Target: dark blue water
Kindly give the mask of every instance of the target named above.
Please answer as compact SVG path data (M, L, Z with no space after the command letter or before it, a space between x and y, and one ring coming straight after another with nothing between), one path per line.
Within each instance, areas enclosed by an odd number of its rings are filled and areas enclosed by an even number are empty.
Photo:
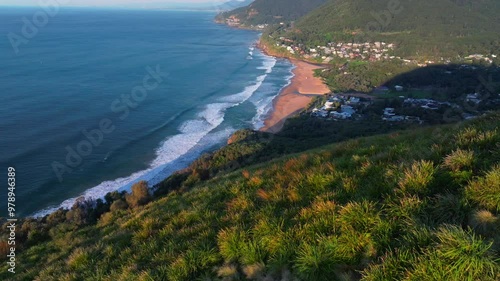
M213 23L214 14L197 12L145 11L67 9L50 18L47 25L39 29L34 37L19 45L17 55L9 41L8 34L22 35L23 16L30 20L37 9L0 8L0 91L2 99L0 103L0 181L6 183L7 167L12 165L17 171L17 214L22 216L63 206L70 207L78 196L98 198L110 191L129 188L132 183L142 179L155 184L176 170L184 167L203 152L216 148L225 143L229 135L237 129L246 127L258 128L274 97L290 78L291 65L286 61L267 57L252 47L260 35L251 31L237 30ZM6 215L6 184L1 189L0 215Z

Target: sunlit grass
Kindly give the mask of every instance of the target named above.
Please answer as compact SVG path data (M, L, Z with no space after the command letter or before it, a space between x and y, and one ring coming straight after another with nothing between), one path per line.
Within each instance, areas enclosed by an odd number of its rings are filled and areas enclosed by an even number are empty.
M498 280L499 255L500 171L496 152L498 136L494 128L499 124L491 121L486 124L451 127L430 128L348 141L252 166L171 192L147 204L124 208L117 207L103 215L96 224L77 228L69 223L55 223L61 219L56 214L50 219L55 225L41 242L33 232L31 245L19 251L20 271L14 280L305 280ZM30 231L33 226L26 224L23 229Z

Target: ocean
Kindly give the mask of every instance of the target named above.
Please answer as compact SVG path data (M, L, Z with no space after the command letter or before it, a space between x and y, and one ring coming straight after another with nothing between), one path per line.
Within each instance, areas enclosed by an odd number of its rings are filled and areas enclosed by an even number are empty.
M75 9L62 9L27 38L23 33L23 26L39 12L40 8L0 8L0 91L2 99L0 103L0 177L1 186L0 216L6 216L7 202L7 166L16 168L16 216L41 216L61 207L70 208L78 197L99 198L113 190L127 190L135 181L146 180L152 186L175 171L183 168L203 153L223 146L231 134L241 128L257 129L263 125L263 118L272 107L272 100L291 79L292 65L287 61L266 56L253 46L260 36L258 32L234 29L213 23L214 13L209 12Z

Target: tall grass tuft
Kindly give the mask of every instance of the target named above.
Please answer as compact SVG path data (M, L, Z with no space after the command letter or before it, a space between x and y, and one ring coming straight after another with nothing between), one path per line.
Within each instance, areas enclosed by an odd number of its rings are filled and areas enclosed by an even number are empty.
M372 202L366 201L360 202L353 202L349 203L342 208L339 212L339 219L338 219L340 226L343 230L347 231L352 229L358 232L364 233L368 233L373 230L375 226L381 222L380 214L378 213L376 205Z
M496 165L484 176L477 179L477 180L470 182L466 189L466 198L470 200L481 207L496 213L500 212L500 165Z
M393 252L389 252L382 256L378 262L372 264L362 271L362 281L390 281L403 280L406 270L412 266L415 262L416 256L412 251L406 250L396 250Z
M440 228L436 234L437 242L434 247L429 247L425 254L419 257L417 262L414 268L408 272L408 280L466 280L470 281L481 280L483 281L496 280L500 273L500 269L498 265L499 259L491 249L492 243L484 241L476 236L470 231L465 231L459 227L447 225Z
M302 244L299 249L295 264L295 268L297 272L298 277L305 281L325 281L336 280L335 272L337 268L336 265L337 261L335 259L331 248L324 243L318 243L316 244Z
M242 270L245 275L247 279L252 280L261 280L264 278L263 275L265 271L265 265L262 263L257 263L245 266L244 266Z
M474 152L470 150L465 150L457 149L447 156L445 157L444 161L444 165L448 168L455 172L466 169L469 170L473 168L475 157Z
M242 254L242 252L245 246L245 235L239 228L234 227L232 228L227 228L219 232L217 239L218 247L219 245L219 250L226 262L234 262L238 261Z
M499 218L487 210L475 210L471 215L469 221L469 225L478 233L487 237L492 237L497 234L500 229L500 223Z
M442 195L438 195L431 200L431 212L432 218L434 223L438 225L442 223L454 224L461 225L465 223L469 208L466 204L465 200L454 194L448 193Z
M485 147L490 145L497 141L498 141L498 134L496 129L492 130L481 131L477 128L473 127L469 127L460 132L456 136L457 144L461 147L472 147L474 146Z
M399 182L399 186L401 190L404 194L417 195L426 195L430 193L430 185L433 180L436 169L433 163L429 161L421 160L413 163L411 167L406 169L403 176Z

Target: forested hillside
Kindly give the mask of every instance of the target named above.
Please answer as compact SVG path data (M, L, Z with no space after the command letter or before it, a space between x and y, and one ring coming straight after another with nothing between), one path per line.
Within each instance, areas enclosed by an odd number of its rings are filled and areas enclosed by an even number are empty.
M240 19L241 23L246 25L269 24L292 21L298 19L327 1L328 0L256 0L248 6L224 13L220 16L226 18L232 15Z
M313 281L352 280L500 280L500 131L500 113L493 114L460 124L422 128L351 140L280 158L250 167L239 160L240 169L231 173L219 173L212 178L201 165L187 178L175 176L165 181L162 187L164 192L151 202L143 184L133 187L133 193L121 198L119 194L109 195L98 211L75 207L69 211L59 211L43 219L20 222L18 235L22 246L18 246L16 274L8 273L4 262L0 272L0 280L309 280ZM253 153L243 145L248 136L258 142L270 142L272 137L244 134L235 138L229 148L240 145L235 152L251 158ZM210 165L226 164L234 156L220 153ZM4 258L5 245L0 246ZM90 216L96 220L86 221Z
M395 43L398 47L395 54L405 57L425 56L432 57L443 56L452 58L460 55L500 53L500 1L494 0L422 0L418 1L406 0L395 1L379 0L330 0L324 5L298 20L292 38L298 41L312 46L325 44L332 41L363 42L381 41Z

